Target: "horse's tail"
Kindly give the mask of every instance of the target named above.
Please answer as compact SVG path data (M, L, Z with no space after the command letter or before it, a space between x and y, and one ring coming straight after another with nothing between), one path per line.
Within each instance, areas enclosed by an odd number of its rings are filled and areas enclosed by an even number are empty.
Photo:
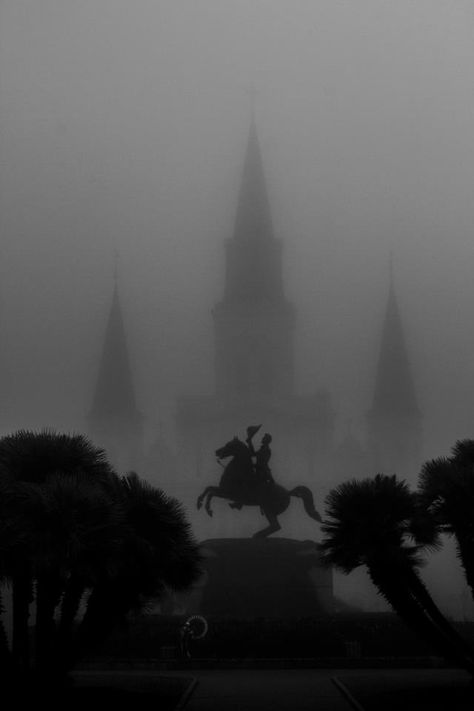
M321 517L314 505L313 495L311 491L308 487L304 486L298 486L288 492L290 496L295 496L302 499L305 510L308 515L315 520L322 523Z

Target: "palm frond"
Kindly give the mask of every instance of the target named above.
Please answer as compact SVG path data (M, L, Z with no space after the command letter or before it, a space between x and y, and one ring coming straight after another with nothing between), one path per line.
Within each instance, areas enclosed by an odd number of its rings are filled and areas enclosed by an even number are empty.
M413 533L411 527L416 508L415 499L406 482L398 479L395 475L376 474L375 478L359 480L354 479L343 483L331 491L326 498L326 520L322 527L325 537L321 545L324 560L347 572L373 559L380 551L384 551L384 555L391 555L401 549L405 558L415 564L420 563L419 546L408 543Z
M468 439L457 440L451 449L452 459L455 463L464 466L474 466L474 440Z
M26 430L21 430L0 439L0 471L5 471L18 480L34 482L38 483L44 481L46 477L59 471L64 472L83 471L93 478L103 479L108 477L112 471L106 457L105 451L94 446L86 436L79 434L65 434L46 429L38 432Z

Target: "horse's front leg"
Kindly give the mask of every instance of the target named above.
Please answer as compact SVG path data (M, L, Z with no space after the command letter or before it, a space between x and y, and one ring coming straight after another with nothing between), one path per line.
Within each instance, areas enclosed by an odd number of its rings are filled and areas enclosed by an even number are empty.
M197 500L197 508L198 510L202 507L204 499L208 496L209 492L212 489L216 487L207 486L205 489L199 496Z
M206 493L207 491L207 496L205 504L205 509L209 516L213 516L213 512L211 508L211 504L212 498L216 497L221 498L228 499L229 497L228 493L223 492L221 488L217 486L207 488Z
M223 496L219 488L220 487L213 486L209 486L201 496L206 496L205 507L206 512L212 517L213 513L211 506L211 501L214 496Z
M211 508L211 501L213 497L214 496L210 493L207 498L206 500L205 509L208 515L211 517L213 516L213 512Z

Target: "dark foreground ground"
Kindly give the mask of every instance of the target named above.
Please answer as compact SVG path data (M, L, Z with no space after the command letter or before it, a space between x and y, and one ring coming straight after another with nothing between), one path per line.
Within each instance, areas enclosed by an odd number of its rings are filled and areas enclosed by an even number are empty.
M208 670L125 672L80 672L75 675L77 700L83 710L88 703L100 702L103 706L126 707L136 710L153 708L154 711L226 711L349 711L353 709L360 711L470 711L474 708L474 693L468 673L450 669L356 669L266 669Z
M6 695L19 708L45 707L52 711L91 711L96 708L117 711L150 711L177 711L184 708L198 681L192 675L185 673L167 675L161 672L128 671L124 672L98 670L91 672L77 672L61 682L40 678L18 686L14 683L9 687Z

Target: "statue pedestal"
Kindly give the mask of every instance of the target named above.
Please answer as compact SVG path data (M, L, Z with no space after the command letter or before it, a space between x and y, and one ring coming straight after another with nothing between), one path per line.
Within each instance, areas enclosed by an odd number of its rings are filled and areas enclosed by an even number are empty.
M332 570L321 565L317 544L312 541L301 541L284 538L250 539L223 538L206 540L201 543L204 573L187 601L186 610L191 614L222 616L233 618L250 618L265 617L294 618L311 617L331 613L334 608Z

